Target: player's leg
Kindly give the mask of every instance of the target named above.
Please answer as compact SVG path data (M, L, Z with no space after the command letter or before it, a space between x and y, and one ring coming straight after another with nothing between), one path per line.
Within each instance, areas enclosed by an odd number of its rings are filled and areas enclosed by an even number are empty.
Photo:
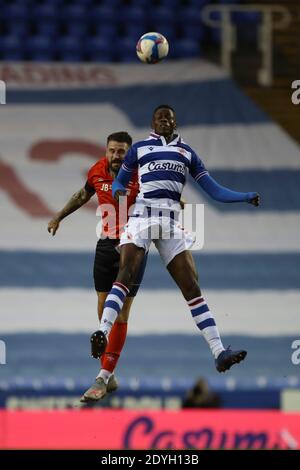
M94 261L94 267L93 271L94 279L94 283L98 301L97 305L98 317L100 323L102 316L104 303L118 272L119 254L116 249L117 241L108 239L102 240L100 239L97 244ZM113 373L112 375L113 370L108 370L104 369L100 359L100 370L93 385L85 392L81 399L81 402L94 401L104 397L107 392L111 392L117 389L118 385ZM93 334L91 338L92 354L93 355L94 344L92 340ZM113 335L118 336L118 331L117 327ZM122 333L124 333L124 328L121 327ZM124 342L125 342L125 338L120 338ZM125 329L125 337L126 337L126 328Z
M247 352L243 350L233 351L229 349L225 350L223 346L215 320L204 298L201 294L200 288L198 282L198 275L192 255L190 251L185 250L174 257L167 266L168 270L178 286L187 302L189 308L196 325L203 335L208 344L215 359L216 368L220 372L224 372L229 369L233 364L241 362L246 356Z
M127 297L114 325L113 326L110 335L110 339L100 360L101 364L101 369L97 377L101 377L108 386L108 392L111 392L110 388L111 382L114 388L116 380L111 379L119 359L126 340L128 320L134 297ZM98 312L99 318L100 324L103 313L104 303L108 294L107 292L105 296L101 296L101 311Z
M202 295L198 282L198 276L194 261L190 251L185 250L175 256L167 266L167 269L178 286L187 302L189 308L197 326L208 343L215 358L224 350L215 321Z
M134 278L129 294L126 298L124 303L110 333L109 341L101 358L101 369L95 383L85 394L84 402L87 399L97 400L104 397L106 393L109 393L115 390L118 386L117 382L113 373L118 361L126 339L128 320L132 303L138 291L143 278L144 273L147 261L147 255L145 255L142 262L139 270L137 274ZM101 323L105 301L107 297L107 293L98 293L98 310L99 320Z
M110 341L105 350L105 351L100 360L100 370L92 386L85 392L80 401L83 402L97 401L104 398L107 393L114 392L118 387L118 383L115 377L114 372L116 366L125 342L127 334L127 325L131 306L133 301L133 297L127 297L125 302L116 322L115 322L110 335ZM100 323L102 317L104 305L108 292L97 292L98 298L98 316Z
M130 291L127 297L126 297L123 305L111 330L108 344L103 355L101 356L102 370L100 374L104 379L109 377L109 373L113 373L118 361L126 339L127 331L127 325L131 307L134 298L138 291L143 278L144 273L147 261L147 255L144 255L140 266L138 267L138 271L133 273ZM98 293L98 316L101 325L101 323L105 302L107 298L107 293Z
M105 349L108 337L110 337L111 330L122 308L126 298L130 292L131 287L133 287L138 276L142 269L145 258L145 249L137 246L133 243L125 243L120 248L120 262L119 271L116 280L113 284L112 288L105 301L102 319L100 325L100 331L104 334L99 336L99 356L101 356L101 351Z

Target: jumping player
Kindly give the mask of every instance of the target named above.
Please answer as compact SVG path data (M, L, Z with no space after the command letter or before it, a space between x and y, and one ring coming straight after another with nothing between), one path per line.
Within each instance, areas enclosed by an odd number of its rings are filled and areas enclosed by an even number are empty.
M154 110L152 121L153 131L148 138L133 145L128 152L113 185L113 194L117 198L124 193L133 171L138 170L140 189L136 202L134 212L121 236L121 252L119 272L116 281L106 299L99 331L94 333L97 340L99 358L111 340L110 332L129 293L130 289L152 240L155 244L169 272L180 289L185 299L197 326L202 333L210 348L215 360L216 369L220 372L225 372L234 364L243 360L248 352L243 350L234 351L223 346L215 320L200 290L197 272L190 250L192 243L188 236L176 224L176 215L180 209L179 202L188 172L205 192L217 201L230 203L237 202L245 202L259 206L259 195L255 192L242 193L230 190L218 184L209 174L201 160L194 150L183 141L180 135L176 134L176 120L175 111L169 105L161 105ZM149 233L155 225L159 234L155 239Z
M126 132L116 132L107 137L106 157L99 160L89 171L86 185L73 195L66 205L48 224L48 231L54 236L58 229L61 221L70 214L78 209L88 202L96 192L101 210L102 220L108 222L103 225L103 232L97 244L94 262L94 283L98 298L98 316L100 322L102 317L104 302L117 276L120 257L116 247L119 243L120 232L123 227L119 225L119 205L112 196L112 184L119 170L125 155L132 143L132 137ZM85 393L81 399L82 402L96 401L104 397L106 393L116 390L118 385L113 372L116 366L126 339L128 318L133 300L137 292L144 273L146 258L142 263L136 280L129 293L111 332L110 343L101 358L101 368L95 382ZM127 207L130 208L135 201L139 186L136 174L129 183L127 193ZM94 347L92 335L92 356L99 357L93 353ZM126 211L124 225L127 221L127 213ZM108 213L111 208L111 214Z

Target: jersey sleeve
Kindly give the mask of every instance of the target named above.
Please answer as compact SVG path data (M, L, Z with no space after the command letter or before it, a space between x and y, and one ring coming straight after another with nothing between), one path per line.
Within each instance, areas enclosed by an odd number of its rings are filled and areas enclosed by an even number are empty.
M86 191L90 194L95 194L96 191L95 191L94 187L93 187L89 184L88 180L87 180L84 187Z
M208 175L209 174L202 161L198 155L192 150L191 155L190 173L196 182L200 182L199 181L204 175Z
M84 187L85 187L85 189L88 193L93 194L96 192L94 187L93 180L93 166L89 171L87 176L87 180Z
M133 146L131 146L126 155L122 165L122 169L131 173L138 167L137 150L134 144Z

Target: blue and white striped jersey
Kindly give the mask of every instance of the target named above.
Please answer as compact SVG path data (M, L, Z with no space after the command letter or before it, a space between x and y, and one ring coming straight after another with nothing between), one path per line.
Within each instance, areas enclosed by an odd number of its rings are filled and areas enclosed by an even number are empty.
M155 207L163 207L175 209L180 209L179 203L186 180L188 171L197 183L203 176L208 174L206 169L200 158L182 139L180 135L176 135L174 139L169 143L166 142L165 138L152 132L146 140L135 143L129 150L122 165L123 170L131 172L137 169L139 181L139 192L136 202L138 207L139 204Z

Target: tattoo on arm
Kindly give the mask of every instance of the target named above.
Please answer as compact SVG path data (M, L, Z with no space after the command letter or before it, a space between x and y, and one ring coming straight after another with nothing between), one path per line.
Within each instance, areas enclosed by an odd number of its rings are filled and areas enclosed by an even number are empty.
M71 197L71 198L63 208L57 215L60 221L78 209L82 206L87 202L89 201L93 194L88 192L87 192L85 188L82 188Z

